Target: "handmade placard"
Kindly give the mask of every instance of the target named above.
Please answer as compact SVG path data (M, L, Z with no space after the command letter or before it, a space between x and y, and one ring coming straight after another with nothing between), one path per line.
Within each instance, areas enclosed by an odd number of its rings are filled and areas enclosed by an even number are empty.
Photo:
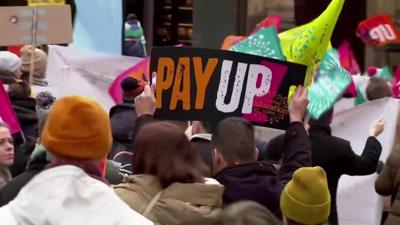
M399 43L400 41L400 33L396 27L395 23L388 14L384 14L380 15L377 15L369 18L359 23L356 33L357 36L361 38L366 45L371 46L382 46L387 44L396 42Z
M38 45L45 44L64 44L72 42L72 28L71 9L69 5L54 5L50 6L30 7L23 6L7 7L0 7L0 29L8 32L2 32L0 36L0 45L4 46L13 45L22 45L34 43Z
M308 95L309 103L307 108L311 118L315 119L319 119L320 116L327 111L333 106L350 84L352 79L349 73L344 69L340 65L338 53L336 49L332 49L327 52L322 61L318 72L317 79L309 89Z
M287 100L290 85L302 85L304 81L306 66L258 56L229 51L209 49L160 47L153 49L151 57L150 71L157 71L157 80L155 93L157 102L157 110L155 116L160 119L183 120L195 120L218 121L229 116L243 117L257 125L280 129L286 129L289 123Z
M38 6L55 5L65 5L65 0L28 0L28 5L31 6Z

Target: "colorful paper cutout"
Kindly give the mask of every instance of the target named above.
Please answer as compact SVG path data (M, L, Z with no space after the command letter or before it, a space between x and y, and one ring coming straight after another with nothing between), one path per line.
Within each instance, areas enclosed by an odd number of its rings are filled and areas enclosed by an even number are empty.
M335 26L343 6L345 0L332 0L332 1L323 13L317 18L309 23L303 25L283 32L278 35L280 39L283 52L288 61L307 65L308 67L304 85L308 86L312 83L314 71L317 70L317 66L329 47L329 43Z
M343 93L349 85L351 81L351 77L349 73L344 69L340 65L338 54L337 50L333 49L326 54L320 64L316 82L309 88L308 97L310 101L307 108L312 118L317 119L324 113L332 107L337 100L341 97Z
M239 52L250 54L271 58L282 60L286 60L285 59L280 46L279 40L275 31L271 26L270 28L261 28L255 33L231 47L230 50L234 51Z

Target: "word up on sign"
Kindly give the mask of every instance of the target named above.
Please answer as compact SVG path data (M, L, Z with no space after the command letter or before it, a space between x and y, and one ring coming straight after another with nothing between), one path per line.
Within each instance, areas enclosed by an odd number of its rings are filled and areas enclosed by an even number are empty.
M193 48L179 48L165 47L163 48L154 48L151 57L151 71L157 71L156 91L157 111L155 116L162 119L204 120L209 121L218 121L228 116L236 116L245 118L256 124L271 127L285 129L289 123L287 109L287 94L291 85L301 85L304 81L306 66L263 57L228 51Z

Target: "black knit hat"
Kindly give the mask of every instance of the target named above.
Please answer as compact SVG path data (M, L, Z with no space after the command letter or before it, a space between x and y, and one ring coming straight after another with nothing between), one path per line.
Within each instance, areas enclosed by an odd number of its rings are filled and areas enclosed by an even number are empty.
M136 97L142 93L143 92L145 83L144 82L139 80L132 77L126 77L121 83L121 87L123 91L123 101L126 102L133 102L135 97Z
M132 77L128 77L124 79L121 83L121 87L124 92L134 91L135 89L139 87L139 81L136 79Z

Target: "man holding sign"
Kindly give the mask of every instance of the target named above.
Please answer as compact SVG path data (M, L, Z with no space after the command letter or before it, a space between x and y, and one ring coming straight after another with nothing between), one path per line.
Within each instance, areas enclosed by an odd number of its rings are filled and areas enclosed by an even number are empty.
M218 172L214 177L225 186L223 199L226 204L242 200L252 200L261 204L270 209L274 213L279 214L279 198L284 186L291 179L293 172L299 168L311 165L311 148L306 131L301 122L308 104L307 91L301 87L298 87L288 109L290 117L290 124L285 135L285 142L284 157L281 169L277 173L271 162L257 162L257 158L258 152L255 147L254 136L254 128L249 122L237 117L229 117L220 122L213 135L212 141L215 153L214 163ZM152 116L156 110L156 101L151 91L149 86L146 86L143 94L135 99L136 112L138 116L136 123L136 130L152 120Z
M227 204L242 200L253 200L265 206L275 213L279 215L279 200L283 187L291 178L294 171L298 168L311 165L311 147L304 127L302 122L308 102L306 90L299 86L289 106L286 98L290 86L303 84L306 69L304 66L256 56L224 51L189 48L155 48L152 53L151 64L151 71L157 71L156 97L155 101L147 87L143 95L138 97L135 102L138 118L136 123L137 127L146 122L155 110L155 117L163 119L176 119L221 121L217 127L212 139L215 156L213 161L217 171L215 178L225 186L223 200ZM285 144L285 154L281 169L277 172L270 162L257 162L258 151L255 147L254 128L250 122L276 128L286 129ZM150 106L155 103L154 109Z
M311 165L311 146L308 140L307 133L301 122L308 104L307 91L301 87L298 87L289 107L290 124L285 134L285 144L283 161L278 173L271 162L257 162L258 152L255 147L254 139L254 130L251 124L240 118L227 118L219 123L213 136L212 142L215 149L215 154L214 163L218 172L215 177L219 182L225 186L223 200L226 205L237 201L246 200L256 201L266 207L278 216L279 214L279 201L281 193L284 187L291 178L293 173L299 168Z

